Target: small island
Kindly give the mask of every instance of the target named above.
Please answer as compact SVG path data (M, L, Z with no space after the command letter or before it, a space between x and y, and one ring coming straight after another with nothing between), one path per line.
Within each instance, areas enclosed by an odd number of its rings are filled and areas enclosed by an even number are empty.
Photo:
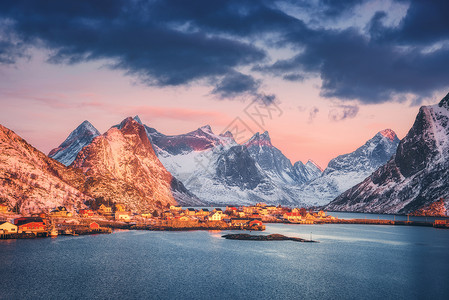
M298 242L317 242L319 241L308 240L296 237L289 237L279 234L261 235L239 234L229 234L221 236L226 239L239 240L261 241L283 241L288 240Z

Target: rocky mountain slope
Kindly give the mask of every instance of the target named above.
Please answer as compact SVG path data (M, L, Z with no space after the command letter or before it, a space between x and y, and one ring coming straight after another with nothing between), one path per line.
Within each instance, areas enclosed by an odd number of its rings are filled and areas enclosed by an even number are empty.
M100 133L89 121L84 121L74 130L60 146L51 150L48 156L57 160L67 166L71 164L75 159L77 155L81 150L86 145L90 144L95 137L100 135Z
M446 208L448 207L449 191L449 94L443 98L439 104L421 107L412 127L406 136L400 143L395 154L390 160L362 182L343 193L327 206L328 210L375 212L384 213L409 213L430 205L441 198L446 199Z
M7 204L12 209L18 210L24 214L44 211L48 212L51 209L58 206L66 206L71 212L76 208L84 207L83 202L90 198L82 193L85 179L83 174L65 166L56 160L49 158L44 154L30 145L23 139L12 131L0 125L0 201Z
M87 146L80 151L72 165L75 168L80 170L87 176L86 189L89 194L95 197L101 197L126 204L128 208L138 212L145 211L169 204L201 204L198 198L186 190L182 183L172 176L165 168L156 156L144 127L132 118L126 118L119 126L111 128L104 134L97 137Z
M399 143L399 140L394 132L390 129L386 129L376 134L375 136L353 152L339 156L331 160L321 176L310 182L302 187L300 198L302 202L309 203L313 203L316 205L323 205L327 204L348 189L362 181L380 166L387 162L395 152Z

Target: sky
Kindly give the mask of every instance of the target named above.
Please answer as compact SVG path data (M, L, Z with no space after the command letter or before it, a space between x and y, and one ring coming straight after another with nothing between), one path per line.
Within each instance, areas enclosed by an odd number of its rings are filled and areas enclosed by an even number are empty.
M381 130L391 128L402 139L411 127L420 106L437 103L449 90L449 6L449 1L358 0L268 1L251 0L191 1L178 0L28 1L0 1L0 123L14 131L44 153L59 145L83 120L88 120L102 133L128 116L138 115L144 123L165 134L182 134L209 124L215 133L234 132L237 142L245 142L253 133L268 131L272 141L292 162L312 159L324 168L331 158L353 151Z

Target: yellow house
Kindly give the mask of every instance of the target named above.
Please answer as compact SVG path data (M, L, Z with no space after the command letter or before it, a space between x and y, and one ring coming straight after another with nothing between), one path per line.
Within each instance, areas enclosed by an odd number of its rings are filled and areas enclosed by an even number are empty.
M128 222L130 221L130 216L128 212L120 211L121 212L116 212L115 215L115 220L119 221L123 221Z
M208 213L210 213L208 209L201 209L195 213L197 214L195 215L200 216L206 216L210 214Z
M325 212L321 210L318 212L318 216L321 218L325 218L326 216Z
M185 215L191 216L195 216L196 214L196 210L192 208L187 208L184 212Z
M182 209L182 207L180 206L170 205L170 210L176 212L180 212Z
M152 218L153 217L152 213L148 212L146 213L142 213L141 216L145 218Z
M103 204L102 204L98 210L99 213L105 215L111 215L112 213L112 208Z
M209 221L221 221L223 217L223 213L220 211L216 211L218 212L212 213L209 217Z
M72 213L67 211L67 209L63 206L59 206L50 212L50 216L57 217L72 217Z
M296 212L292 212L290 213L284 213L283 218L288 220L289 221L293 222L297 222L301 221L302 218L300 213Z
M4 234L17 233L18 231L18 227L15 225L9 222L2 222L4 223L0 223L0 234Z

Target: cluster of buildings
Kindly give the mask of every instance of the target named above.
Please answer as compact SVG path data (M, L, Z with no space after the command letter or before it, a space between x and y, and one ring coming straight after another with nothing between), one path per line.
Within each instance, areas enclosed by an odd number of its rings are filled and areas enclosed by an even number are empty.
M33 233L38 236L41 235L46 235L48 230L46 220L40 217L22 217L14 219L12 222L7 221L0 222L0 234L12 234L29 233Z
M97 210L89 209L81 209L77 212L70 212L65 206L59 206L47 213L36 214L31 217L24 217L16 218L12 222L0 222L0 234L31 232L37 235L43 234L49 230L48 220L54 220L58 225L74 222L78 224L88 224L92 223L93 228L99 226L94 220L102 220L126 222L130 224L141 224L173 226L179 228L186 227L195 227L195 224L221 224L227 227L236 228L264 228L263 222L312 224L326 220L331 220L335 218L326 215L323 211L316 212L308 211L303 208L291 208L279 206L268 205L261 203L251 206L243 206L239 207L229 206L225 208L185 208L173 205L161 212L156 211L140 214L127 210L125 205L119 203L112 206L101 204ZM8 212L8 208L0 203L0 212Z

